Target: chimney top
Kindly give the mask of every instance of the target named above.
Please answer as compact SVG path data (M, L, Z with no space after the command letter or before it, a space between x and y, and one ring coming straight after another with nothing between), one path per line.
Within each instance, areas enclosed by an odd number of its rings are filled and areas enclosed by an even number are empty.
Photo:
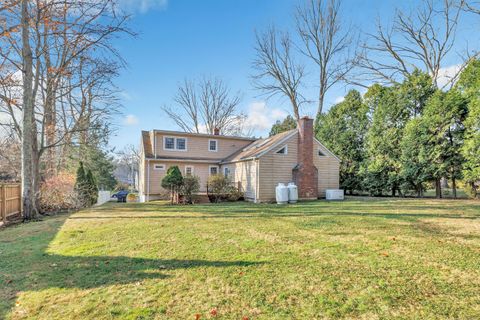
M216 127L215 129L214 127L214 135L219 135L220 133L220 129Z

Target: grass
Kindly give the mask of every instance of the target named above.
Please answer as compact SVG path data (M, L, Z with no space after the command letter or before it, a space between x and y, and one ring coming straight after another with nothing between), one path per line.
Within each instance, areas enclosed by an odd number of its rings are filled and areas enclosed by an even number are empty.
M47 218L41 222L25 224L0 231L0 319L194 319L197 313L201 319L337 319L480 319L480 203L466 200L372 199L352 198L344 202L315 201L285 206L232 203L215 205L171 206L162 202L143 204L111 204L74 214ZM217 313L216 317L209 313L214 309Z

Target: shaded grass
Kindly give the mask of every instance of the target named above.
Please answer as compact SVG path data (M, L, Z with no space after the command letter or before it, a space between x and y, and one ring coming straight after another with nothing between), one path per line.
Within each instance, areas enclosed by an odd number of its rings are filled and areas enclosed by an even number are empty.
M352 198L344 202L315 201L283 206L268 204L233 203L186 206L171 206L162 202L142 204L112 204L66 216L57 216L41 222L17 226L0 232L0 318L27 319L191 319L198 313L205 319L210 318L209 311L216 308L221 319L311 319L356 318L373 319L480 318L480 202L469 201Z

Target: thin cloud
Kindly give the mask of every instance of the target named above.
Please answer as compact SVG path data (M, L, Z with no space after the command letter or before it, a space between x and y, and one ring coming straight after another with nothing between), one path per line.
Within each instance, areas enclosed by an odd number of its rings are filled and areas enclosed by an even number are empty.
M120 0L120 7L129 12L135 13L139 13L144 14L152 10L165 10L168 5L168 0Z
M460 70L462 66L461 64L454 64L456 65L447 66L449 67L440 68L438 74L437 83L439 88L442 88L448 85L452 85L452 83L456 80L455 78Z
M247 125L254 130L261 133L270 130L271 126L278 120L282 120L289 114L282 109L274 108L268 108L265 102L254 102L249 105L247 115Z
M139 124L139 120L135 115L129 114L130 115L126 115L123 122L125 126L134 126Z

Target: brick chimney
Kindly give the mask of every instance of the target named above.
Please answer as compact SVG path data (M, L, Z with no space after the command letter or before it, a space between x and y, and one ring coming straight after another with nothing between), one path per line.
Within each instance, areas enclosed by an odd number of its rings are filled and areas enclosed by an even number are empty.
M313 128L313 119L306 117L302 117L298 123L298 142L297 165L293 171L293 177L298 189L300 199L317 199L318 195L318 171L313 162L313 141L314 137Z
M220 133L220 129L216 127L214 129L214 135L219 135Z

